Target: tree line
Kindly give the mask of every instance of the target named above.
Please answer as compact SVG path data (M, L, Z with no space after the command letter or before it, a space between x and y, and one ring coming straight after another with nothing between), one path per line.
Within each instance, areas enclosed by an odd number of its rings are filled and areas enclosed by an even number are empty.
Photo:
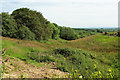
M2 15L2 21L1 20L0 22L2 22L2 32L2 36L7 37L27 40L35 40L39 41L42 40L57 39L61 38L67 40L73 40L78 38L78 34L71 28L67 27L63 27L56 24L57 23L52 23L46 19L44 17L41 12L36 12L38 11L31 10L27 8L20 8L15 10L11 13L13 14L10 14L6 12L2 12L0 15Z

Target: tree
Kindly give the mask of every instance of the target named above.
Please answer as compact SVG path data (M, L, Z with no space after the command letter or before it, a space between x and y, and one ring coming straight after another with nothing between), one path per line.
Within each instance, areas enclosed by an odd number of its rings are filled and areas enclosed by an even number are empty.
M29 28L23 25L22 27L19 27L19 29L17 33L19 39L30 40L35 40L35 34L32 32L31 32Z
M53 32L52 35L52 39L58 39L59 37L60 30L58 28L55 24L52 23L50 24Z
M75 32L72 28L66 27L62 27L62 28L60 32L60 37L63 39L70 40L74 40L78 38L78 34L76 33Z
M2 13L2 36L14 38L18 37L17 36L16 34L18 29L17 27L17 23L15 21L12 16L7 13Z
M29 28L31 32L32 31L35 35L35 39L39 41L40 40L47 40L51 38L52 34L51 30L49 25L50 25L49 21L46 20L41 13L36 11L30 10L27 8L22 8L18 9L12 12L12 16L14 16L14 18L16 21L18 25L23 25Z
M2 13L2 21L3 19L2 27L3 31L2 32L3 36L8 37L21 39L36 40L38 41L43 40L54 39L58 39L60 37L63 39L69 40L73 40L78 38L78 34L76 34L74 30L71 28L58 26L56 23L50 23L50 21L49 21L43 17L42 13L28 9L29 8L19 8L21 9L17 9L13 11L11 15L10 15L7 13Z

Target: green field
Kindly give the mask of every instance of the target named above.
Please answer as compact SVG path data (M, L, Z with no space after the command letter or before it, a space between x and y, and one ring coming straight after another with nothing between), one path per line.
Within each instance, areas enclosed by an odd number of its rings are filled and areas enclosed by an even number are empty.
M76 76L74 77L78 77L81 75L85 78L118 78L119 74L118 56L118 52L120 48L119 44L118 46L118 41L119 37L110 36L101 34L100 33L95 35L94 35L79 39L68 41L60 39L56 40L40 41L42 42L32 41L20 40L11 38L3 37L2 40L2 47L6 49L6 55L8 56L17 58L22 60L30 64L34 64L38 66L41 66L41 63L45 62L46 63L55 62L56 64L56 68L62 71L71 73L74 71L78 72ZM5 58L5 56L2 57Z

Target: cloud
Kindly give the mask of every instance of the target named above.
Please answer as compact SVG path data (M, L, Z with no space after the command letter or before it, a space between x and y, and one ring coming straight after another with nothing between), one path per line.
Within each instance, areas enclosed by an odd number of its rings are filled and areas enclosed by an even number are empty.
M42 12L43 14L49 21L54 22L60 25L68 26L73 27L91 27L95 26L102 27L100 26L107 27L107 26L112 27L117 26L117 16L118 12L117 9L117 5L119 0L2 0L3 7L3 11L6 11L11 13L14 10L23 7L27 7L33 10L36 10Z

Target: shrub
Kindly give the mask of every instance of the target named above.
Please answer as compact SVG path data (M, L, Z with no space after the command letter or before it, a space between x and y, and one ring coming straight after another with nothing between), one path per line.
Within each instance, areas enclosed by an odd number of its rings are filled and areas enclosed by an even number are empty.
M17 37L16 32L18 31L17 24L15 21L15 19L12 19L14 18L7 13L2 13L2 36L6 37L15 38Z
M78 38L78 34L71 28L67 27L62 27L60 31L60 37L63 39L70 40L74 40Z
M28 53L27 52L27 57L32 60L34 60L38 62L49 62L47 63L51 62L55 62L55 58L48 55L43 55L38 51L32 51Z
M19 39L31 40L35 40L35 34L32 32L31 32L29 28L23 25L23 26L20 27L17 33Z
M77 78L78 79L82 78L82 75L77 72L79 71L75 70L72 69L72 73L69 74L68 78L73 78L73 79Z
M75 53L74 51L68 48L59 48L54 50L53 49L54 54L60 54L64 56L65 57L71 56L71 55Z
M51 57L47 55L45 56L41 56L39 60L41 62L49 62L47 63L51 62L55 62L55 58L53 57Z
M67 70L66 66L60 65L56 67L58 68L56 69L58 69L64 72L68 72L68 68Z
M94 54L90 54L91 59L96 59L96 55Z

